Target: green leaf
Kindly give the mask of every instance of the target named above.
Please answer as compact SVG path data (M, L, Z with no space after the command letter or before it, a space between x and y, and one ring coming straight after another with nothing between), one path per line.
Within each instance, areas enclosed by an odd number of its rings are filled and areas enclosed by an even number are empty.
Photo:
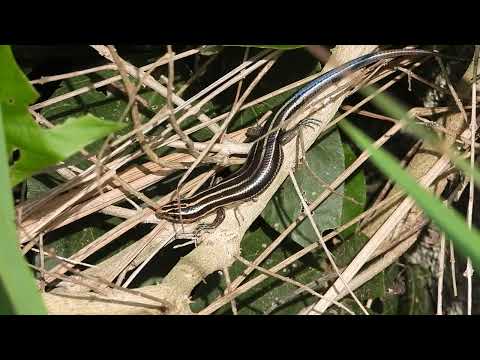
M88 144L122 128L124 125L104 120L88 115L75 119L69 119L63 124L47 130L42 128L34 122L28 110L27 106L37 99L38 95L25 76L18 67L8 46L0 46L0 81L3 85L0 89L0 119L3 123L5 128L7 153L9 157L14 149L20 149L20 159L11 166L10 173L12 186L16 185L34 173L65 159L77 152Z
M100 118L111 119L120 119L124 112L128 103L127 95L120 93L117 89L107 86L99 89L94 89L87 92L51 105L43 109L40 113L54 123L60 123L73 116L80 116L90 114ZM94 83L105 80L117 74L110 70L104 70L93 74L83 75L62 81L60 85L52 95L51 98L57 97L78 89L85 87L93 87ZM146 122L152 117L166 104L166 100L157 92L149 88L141 88L138 95L142 97L146 102L146 106L140 105L140 122ZM203 129L190 136L195 141L200 141L211 137L211 131L207 129ZM90 166L89 162L76 155L69 160L77 166ZM199 122L194 116L183 121L180 128L184 129ZM102 144L97 142L89 145L87 148L90 152L98 152ZM126 132L132 130L130 115L128 114L126 118L127 126L120 133ZM163 130L163 126L149 133L151 137ZM208 103L201 109L208 113L212 104ZM158 151L159 156L168 149L165 148Z
M28 113L24 113L18 106L3 105L1 110L4 117L6 132L10 150L14 148L20 149L20 158L11 168L11 177L12 187L34 173L65 159L76 153L88 144L124 127L124 124L100 119L92 115L87 115L76 118L70 118L66 122L51 129L43 129L33 121Z
M41 299L32 274L28 269L27 264L18 247L18 241L16 236L15 215L13 207L13 201L8 172L8 166L7 147L4 132L4 122L0 111L0 220L0 228L2 232L2 238L0 242L0 314L46 314L46 310ZM32 94L22 94L11 92L7 89L3 89L3 94L12 94L14 103L20 101L16 97L18 94L22 102ZM0 61L0 67L2 73L5 64Z
M307 153L307 160L311 168L318 178L314 177L305 165L301 165L295 174L297 180L307 202L310 202L317 198L327 185L337 178L345 169L344 151L339 133L336 129L316 143ZM262 216L269 225L279 232L283 231L302 211L301 203L289 177L272 198L263 211ZM342 209L344 188L342 184L314 211L314 218L320 232L339 226L342 218ZM302 246L308 246L318 240L310 223L307 219L301 223L291 234L293 240Z
M4 45L0 45L0 103L3 103L11 105L21 105L25 106L30 104L38 98L38 94L31 84L29 83L27 78L18 66L15 60L12 52L10 46Z
M355 143L360 147L367 150L376 166L415 200L417 205L422 208L427 215L438 225L438 227L448 235L463 255L471 257L472 262L477 269L480 269L480 233L475 228L469 229L463 218L454 210L445 206L441 201L417 184L417 180L411 177L398 163L391 155L381 149L375 149L372 145L372 140L354 126L346 121L341 121L340 126Z

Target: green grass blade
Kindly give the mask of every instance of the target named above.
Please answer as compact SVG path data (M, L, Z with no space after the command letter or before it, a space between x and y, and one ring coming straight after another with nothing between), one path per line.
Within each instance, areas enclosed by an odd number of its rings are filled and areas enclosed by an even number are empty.
M416 202L424 211L438 226L443 231L448 235L455 245L464 255L470 257L476 269L480 269L480 233L475 229L469 229L465 221L456 211L446 207L442 202L417 184L417 180L410 176L397 162L394 157L381 149L375 149L372 145L372 140L354 126L346 121L344 121L339 125L345 132L359 147L368 151L372 160L380 170L396 183L413 198Z
M43 303L32 274L28 268L27 264L18 247L18 243L14 218L13 200L11 191L7 155L7 150L4 133L2 112L0 106L0 216L0 228L2 231L2 236L0 240L0 314L46 314L46 310Z
M400 119L408 124L404 129L419 138L424 140L428 143L434 145L442 141L432 129L426 127L416 123L409 115L406 107L399 101L387 94L381 93L372 98L372 103L382 110L389 116L393 118ZM480 173L479 169L471 167L468 161L461 158L451 150L448 150L448 155L456 167L462 170L466 176L472 177L476 185L480 187ZM376 89L372 86L362 89L362 93L367 96L373 93Z

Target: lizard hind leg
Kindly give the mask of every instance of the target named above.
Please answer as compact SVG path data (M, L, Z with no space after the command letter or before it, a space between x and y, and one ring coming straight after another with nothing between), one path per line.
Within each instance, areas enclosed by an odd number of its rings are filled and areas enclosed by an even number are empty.
M221 224L225 218L225 212L224 208L220 207L221 208L216 209L216 217L213 222L209 223L202 223L198 224L197 229L196 228L197 233L205 231L213 230Z

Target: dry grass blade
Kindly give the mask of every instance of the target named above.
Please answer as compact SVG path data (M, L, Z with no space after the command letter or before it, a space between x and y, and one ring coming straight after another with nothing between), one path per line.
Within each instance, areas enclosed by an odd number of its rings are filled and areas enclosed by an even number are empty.
M95 267L95 265L93 265L83 262L75 262L64 257L58 255L53 252L51 252L44 250L43 252L44 256L46 256L50 258L59 260L64 262L73 264L74 265L80 265L89 268ZM40 249L34 248L32 248L32 251L40 254L41 253Z
M444 64L441 58L437 58L437 60L443 73L447 83L447 85L453 98L455 102L462 114L466 125L468 122L468 117L462 102L451 82Z
M97 89L103 87L121 80L121 75L116 76L112 77L93 84L90 86L86 86L75 90L66 94L56 97L47 100L42 102L37 103L31 106L30 109L37 110L54 104L74 97L88 92L93 89ZM160 66L168 63L168 60L164 59L162 61L158 61L151 64L145 66L140 69L143 71L147 71L152 68ZM198 53L200 51L197 49L193 49L184 52L176 56L175 60L181 59ZM113 63L111 66L115 66Z
M122 259L124 259L127 253L126 252L113 259L113 257L105 261L99 266L94 270L101 268L105 275L104 277L109 280L114 276L121 273L125 270L126 261ZM223 85L223 89L217 89L214 93L219 93L229 86L236 82L240 80L249 73L253 71L257 68L264 65L269 62L275 56L275 52L270 52L272 58L265 57L258 61L247 69L241 74L237 75L228 85L226 84ZM141 239L135 247L136 251L134 251L134 247L131 248L129 253L130 255L130 264L134 258L138 256L140 252L148 247L153 248L158 247L152 241L153 235L151 235L149 239ZM206 245L204 245L203 241L192 255L192 258L202 251L205 251L208 247L209 259L214 252ZM221 246L215 249L215 251L218 251L218 257L216 256L212 259L208 260L214 262L218 260L226 261L228 258L226 260L225 256L219 255L225 252L225 248ZM318 133L308 135L306 142L307 146L311 146L314 140ZM258 207L254 212L260 211L261 207L265 200L262 200L261 203L253 204L245 204L246 207ZM327 106L329 107L323 113L328 114L339 105L340 100L334 104ZM199 278L196 276L187 281L191 286L195 286ZM172 270L171 274L172 278L177 273L176 269L180 269L184 262L181 263ZM254 214L253 216L253 212L251 215L245 215L249 217L246 220L245 227L247 223L252 221ZM231 221L231 211L227 215L227 220ZM265 199L271 196L270 192L264 194ZM358 52L353 52L350 56L358 56ZM214 267L212 269L218 269L218 267L213 263L210 265ZM118 166L121 162L113 162L114 166ZM159 229L157 232L157 235L163 232ZM235 225L230 228L230 230L236 228ZM165 280L166 283L168 283L169 276ZM120 264L119 259L121 259L121 266L117 266ZM215 247L216 243L210 244ZM281 179L278 179L278 183L280 183ZM274 191L273 186L270 191ZM364 51L363 47L362 49L358 51ZM344 52L348 53L349 49ZM223 269L224 265L219 268ZM221 241L218 245L222 245ZM288 175L286 173L282 176ZM276 183L275 186L279 186ZM246 227L245 229L240 231L245 231ZM232 243L232 247L235 243ZM110 267L107 265L113 265ZM208 270L208 274L211 270ZM100 274L101 277L104 274ZM217 231L219 234L220 230ZM90 273L89 270L86 271ZM354 47L350 47L353 49ZM124 161L122 158L122 162Z
M443 301L443 284L445 264L445 245L446 241L445 237L445 233L442 232L441 237L440 254L439 267L437 283L437 315L442 315L443 311L442 309Z
M326 188L309 206L311 212L330 196L331 193L331 189L335 189L339 186L367 160L369 156L367 152L363 152L337 179L330 184ZM257 258L253 263L257 265L264 261L296 227L307 216L304 214L300 214L263 252ZM397 124L384 134L380 139L375 142L375 146L379 147L387 141L397 132L402 128L402 124ZM242 275L233 281L232 288L237 288L241 283L254 269L247 268Z
M196 115L205 104L217 95L229 87L260 66L265 63L265 58L271 54L270 49L259 53L247 61L207 87L180 105L175 110L175 114L179 111L184 109L188 111L178 119L178 123L180 123L189 116ZM147 132L168 118L168 114L165 114L161 109L154 117L140 127L140 130ZM112 145L114 147L118 146L132 136L134 132L130 132L116 140ZM221 87L211 93L193 106L191 104L214 89L219 86ZM208 119L205 118L205 115L200 114L197 118L206 124L211 124ZM244 71L244 75L233 76L248 66L251 66ZM211 128L214 134L217 132L219 128L217 124ZM165 137L165 134L169 132L169 128L160 135ZM212 124L216 122L212 120ZM223 82L224 84L220 86Z
M196 168L211 149L217 140L223 135L234 116L241 106L245 100L258 83L265 75L275 63L277 58L280 53L275 53L275 56L270 59L245 91L240 99L233 106L230 114L220 127L220 131L215 134L209 142L208 146L204 149L200 155L185 173L179 181L177 187L178 193L183 185L183 184L191 173Z
M45 271L45 260L44 247L43 234L40 234L39 237L39 245L40 265L40 272L42 275L40 281L40 288L42 292L45 292L45 280L43 274L44 269Z
M198 153L195 151L192 140L184 133L178 124L175 117L175 113L172 100L172 94L174 90L174 86L173 84L175 75L173 58L175 54L173 53L171 45L167 45L168 53L169 57L168 70L168 76L167 99L167 103L169 114L168 118L171 126L178 135L182 141L186 144L193 156L198 157ZM138 132L141 133L141 131Z
M470 165L473 171L475 165L475 148L474 146L476 137L477 129L476 103L477 93L477 83L475 80L472 85L472 110L470 124L471 147L470 150ZM467 258L467 267L465 271L465 275L467 278L468 293L467 308L467 314L472 315L472 279L474 271L470 258ZM474 182L471 177L469 187L469 198L467 210L467 222L470 230L472 226L473 211L474 203ZM476 45L473 63L473 73L477 75L478 69L478 61L480 49L480 46Z
M44 218L43 218L41 222L37 223L26 231L22 231L22 228L20 228L20 243L23 243L34 237L45 227L64 211L73 204L85 195L98 187L100 183L94 182L83 189L77 190L74 195L70 197L68 201L62 204ZM114 176L115 173L112 171L108 171L98 180L102 184Z
M64 188L76 186L75 192L62 194L57 198L63 209L59 213L55 207L39 219L32 215L37 215L41 207L39 202L29 209L35 209L22 222L29 234L39 234L43 231L49 231L98 211L113 214L128 219L73 256L70 265L61 265L62 270L56 269L55 274L59 275L70 270L75 275L64 277L60 287L66 291L79 291L85 293L86 288L95 284L95 279L99 276L106 280L100 287L97 280L96 286L103 290L113 286L108 282L115 281L124 288L130 285L135 278L156 254L175 238L176 228L162 221L145 236L136 243L122 250L94 268L79 272L72 264L77 263L94 253L137 224L154 220L152 210L146 209L138 211L114 206L114 203L127 199L129 193L133 194L147 204L154 207L172 198L172 193L162 197L155 203L142 195L141 190L164 179L174 171L151 163L116 174L120 167L127 166L147 152L144 148L127 155L120 154L136 141L141 145L141 140L137 135L144 134L163 122L167 125L160 138L148 143L152 151L164 146L193 150L203 153L196 160L185 154L176 154L168 159L183 166L190 165L192 169L203 161L222 163L222 156L234 153L247 153L248 145L226 143L222 144L215 143L224 135L224 131L237 112L262 101L272 95L267 95L246 104L244 103L250 91L273 64L280 53L275 51L266 51L254 61L245 58L241 66L209 86L207 92L205 88L197 98L185 101L180 98L185 88L180 89L175 95L173 88L174 62L177 58L170 47L162 60L169 66L169 76L162 84L147 75L144 68L138 69L127 63L125 65L127 76L121 74L116 81L124 79L126 88L132 108L136 106L135 93L128 89L128 77L134 77L164 96L169 104L145 124L135 124L135 131L110 143L113 151L103 159L106 168L112 172L108 180L102 178L101 187L105 193L97 197L92 187L95 183L91 168L84 171L78 176L74 171L65 171L66 176L72 178L77 175L77 179ZM213 243L221 237L225 229L221 228L209 238L204 239L188 259L183 259L172 269L163 286L148 288L157 296L171 302L173 293L182 305L173 304L181 312L188 312L184 298L195 285L212 271L222 270L226 272L230 263L236 259L240 261L245 260L236 255L244 229L240 225L229 222L229 230L236 235L232 245L225 240L225 249L221 249L219 244ZM380 259L363 271L347 276L343 273L335 283L337 287L333 299L328 292L323 297L307 286L299 283L295 284L289 279L275 273L300 257L323 245L323 241L331 239L342 230L342 226L323 240L318 233L320 244L295 254L281 263L267 270L260 267L261 263L275 248L308 214L308 209L307 214L300 217L256 259L252 262L244 262L247 266L246 272L229 284L227 293L201 312L203 314L211 313L224 304L232 303L233 311L237 312L234 298L272 275L284 281L290 282L304 291L320 298L320 303L338 301L338 297L344 293L353 292L360 284L358 279L365 279L383 266ZM201 114L201 124L194 128L199 129L209 125L214 131L214 137L207 143L192 143L188 135L197 130L192 128L178 132L176 126L189 116L199 114L204 104L234 84L238 84L237 94L231 111L211 119ZM178 289L165 289L164 285L173 283L173 277L185 271L188 260L200 259L201 252L206 255L200 267L201 273L191 277L184 284L177 277L177 281L181 284ZM333 183L329 185L317 200L308 208L313 209L334 192L337 187L345 181L355 169L368 159L368 156L360 156L357 162ZM405 241L390 248L383 258L391 259L414 242L410 238ZM241 96L240 90L245 76L262 67L260 74ZM183 184L182 192L194 192L206 178L199 177ZM405 195L399 194L394 199L390 198L377 204L371 212L366 212L354 221L358 221L373 213L377 207L389 206ZM258 204L243 204L239 210L246 209L245 223L248 224L256 211ZM118 291L107 296L109 304L104 307L124 311L112 303L117 299L123 299ZM346 108L347 113L335 118L334 124L349 114L358 110L368 99L354 107ZM261 275L240 286L245 277L255 269L267 275ZM392 74L391 70L381 71L379 67L377 72L371 74L371 81ZM382 144L402 127L397 125L377 144ZM104 300L96 299L88 307L93 313L100 309L99 303ZM76 302L85 304L85 300L70 298L64 302L73 306ZM382 89L392 85L405 74L399 74ZM368 259L373 260L378 249L369 254ZM271 193L265 193L265 199L261 198L259 202L267 201ZM73 279L77 284L66 285L67 279ZM478 145L470 139L471 149ZM116 65L111 64L121 72L117 58ZM107 49L103 47L94 47L101 52ZM68 205L61 204L60 199L67 200ZM216 123L221 120L226 120L220 127ZM189 267L185 274L195 273ZM206 156L211 152L219 153L215 156ZM184 230L194 229L194 223ZM85 277L86 281L77 282L81 277ZM364 112L369 117L378 115ZM243 130L238 139L244 139ZM339 102L335 99L335 105L328 108L334 108ZM129 309L131 314L138 310ZM308 148L311 139L306 140ZM383 120L392 121L384 116ZM333 126L331 121L326 127ZM149 171L145 171L144 167L149 167ZM34 246L33 241L27 246ZM292 89L293 85L284 88ZM54 274L50 274L50 282ZM289 161L285 168L291 165ZM213 257L222 259L209 259ZM339 280L342 286L338 286ZM53 297L47 297L52 301ZM364 311L363 305L359 302Z
M385 222L347 267L342 274L347 282L351 281L361 268L370 258L374 252L386 238L390 236L394 228L398 225L413 206L414 202L411 198L407 198L397 207L393 213ZM337 280L324 295L327 300L321 300L308 312L311 314L322 314L328 307L330 303L344 287L342 281ZM448 156L443 155L432 168L419 182L422 186L427 187L433 183L440 173L444 171L449 164Z
M76 71L58 75L47 76L43 76L40 78L35 80L31 80L29 84L35 85L33 84L38 84L42 85L49 82L63 80L88 74L105 70L115 70L116 66L112 64L106 64L108 65L103 65L79 71Z
M228 293L230 288L231 282L231 280L228 268L224 268L223 273L225 277L226 284L226 288L225 293ZM230 300L233 315L238 315L238 311L237 304L235 299Z
M335 262L331 253L326 246L322 236L316 224L308 205L305 200L302 194L298 184L296 180L292 170L291 169L289 174L295 189L300 199L303 208L313 228L318 239L332 266L339 277L343 284L348 290L350 294L365 315L369 315L368 311L367 311L363 305L357 297L349 287L347 283L343 278L338 267Z
M454 297L458 297L458 293L456 281L456 277L455 254L454 247L452 242L450 242L449 245L449 254L451 270L452 278L452 285Z

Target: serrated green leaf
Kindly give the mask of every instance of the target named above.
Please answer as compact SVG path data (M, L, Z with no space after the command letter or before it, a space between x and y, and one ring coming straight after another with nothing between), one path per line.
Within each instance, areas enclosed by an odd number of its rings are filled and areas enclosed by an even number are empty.
M100 119L92 115L87 115L76 118L70 118L66 122L51 129L43 129L31 119L31 116L15 106L3 105L1 110L4 116L5 127L10 149L15 148L20 150L20 158L11 167L11 181L13 187L32 174L67 158L80 150L88 144L124 127L124 125L119 123Z
M40 127L33 119L28 111L27 106L36 99L38 95L16 64L10 49L6 46L0 46L0 81L2 85L0 92L0 120L4 122L8 155L15 149L20 150L20 159L10 167L10 175L12 186L17 184L32 174L67 158L77 152L88 144L122 128L122 124L107 121L88 115L75 119L69 119L63 124L47 130Z
M318 197L325 187L340 175L345 168L344 152L339 132L335 130L316 143L307 153L307 160L312 170L321 180L315 178L305 165L301 165L295 174L297 180L307 202L312 201ZM272 198L263 211L262 216L275 230L281 232L299 215L302 210L301 203L290 179L287 179ZM314 218L318 227L321 232L339 226L341 221L344 188L343 184L319 206L315 209ZM317 241L316 235L309 221L304 221L290 234L293 240L302 246L307 246Z

